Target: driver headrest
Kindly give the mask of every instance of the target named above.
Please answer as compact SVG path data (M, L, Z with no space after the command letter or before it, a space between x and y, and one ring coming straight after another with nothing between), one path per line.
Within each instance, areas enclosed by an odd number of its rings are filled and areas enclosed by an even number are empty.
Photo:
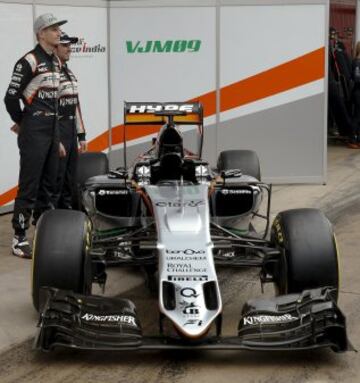
M167 127L162 133L159 139L159 155L160 159L163 155L170 153L176 153L183 157L183 141L182 137L178 131L173 127Z

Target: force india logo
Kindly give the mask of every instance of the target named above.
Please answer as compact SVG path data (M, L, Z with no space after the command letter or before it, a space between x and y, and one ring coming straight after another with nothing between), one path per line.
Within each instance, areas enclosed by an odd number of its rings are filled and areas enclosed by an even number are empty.
M290 314L285 314L283 315L268 315L248 316L243 318L243 324L246 325L271 324L285 322L293 321L299 319L296 317L294 317Z
M142 41L126 41L126 50L128 54L141 53L194 53L199 51L201 46L202 40L168 40L164 41L158 40L149 40L144 42Z
M106 46L103 45L99 43L97 44L93 44L91 45L86 42L84 38L79 38L78 42L75 44L71 44L71 49L72 53L79 54L84 54L105 53L106 51Z
M125 324L137 327L137 325L133 316L125 315L97 315L86 313L81 318L82 320L90 322L116 322L121 324Z

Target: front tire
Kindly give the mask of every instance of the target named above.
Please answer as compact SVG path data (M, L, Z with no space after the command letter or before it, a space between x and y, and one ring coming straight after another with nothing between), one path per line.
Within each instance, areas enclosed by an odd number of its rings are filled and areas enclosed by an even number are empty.
M339 278L338 255L336 243L331 224L322 212L316 209L294 209L280 212L277 216L274 221L271 232L271 240L274 245L282 250L285 257L281 263L280 271L277 277L276 285L280 294L299 293L306 289L310 289L329 286L335 288L338 295L339 283Z
M36 310L41 309L40 289L44 286L57 288L71 291L82 294L89 294L91 290L92 277L91 272L91 260L88 253L91 238L90 233L90 222L85 214L79 211L65 210L51 210L44 213L41 217L37 225L34 239L33 256L32 290L33 304Z

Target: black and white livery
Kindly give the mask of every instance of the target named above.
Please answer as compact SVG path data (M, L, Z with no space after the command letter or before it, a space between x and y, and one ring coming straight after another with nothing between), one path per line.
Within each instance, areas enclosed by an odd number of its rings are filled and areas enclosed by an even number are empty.
M345 318L337 306L339 278L337 246L330 222L320 211L313 209L298 209L281 212L270 226L271 185L261 182L259 159L255 152L247 150L231 150L220 152L216 170L201 157L203 142L203 112L201 103L124 103L124 164L126 164L126 133L143 125L161 125L158 135L152 142L152 146L131 165L109 171L106 156L100 153L89 153L82 156L79 168L79 183L82 211L53 210L43 215L37 226L34 246L33 285L33 304L41 313L36 347L45 350L60 346L102 350L188 348L221 349L290 350L330 347L336 351L344 351L350 348L346 333ZM138 266L146 269L148 286L157 294L159 305L159 329L157 334L144 334L134 303L124 298L109 298L91 295L92 283L106 284L106 268L110 266ZM261 283L274 283L278 294L274 298L248 300L243 308L238 327L231 337L221 336L223 309L221 289L217 276L218 266L258 268ZM184 144L189 140L190 148Z

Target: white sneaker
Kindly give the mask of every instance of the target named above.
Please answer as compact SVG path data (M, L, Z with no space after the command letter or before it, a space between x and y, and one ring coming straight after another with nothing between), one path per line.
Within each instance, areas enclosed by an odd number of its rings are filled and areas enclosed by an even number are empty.
M28 241L25 236L20 237L15 235L12 241L12 251L13 255L23 258L31 259L32 257L32 250L30 245Z

